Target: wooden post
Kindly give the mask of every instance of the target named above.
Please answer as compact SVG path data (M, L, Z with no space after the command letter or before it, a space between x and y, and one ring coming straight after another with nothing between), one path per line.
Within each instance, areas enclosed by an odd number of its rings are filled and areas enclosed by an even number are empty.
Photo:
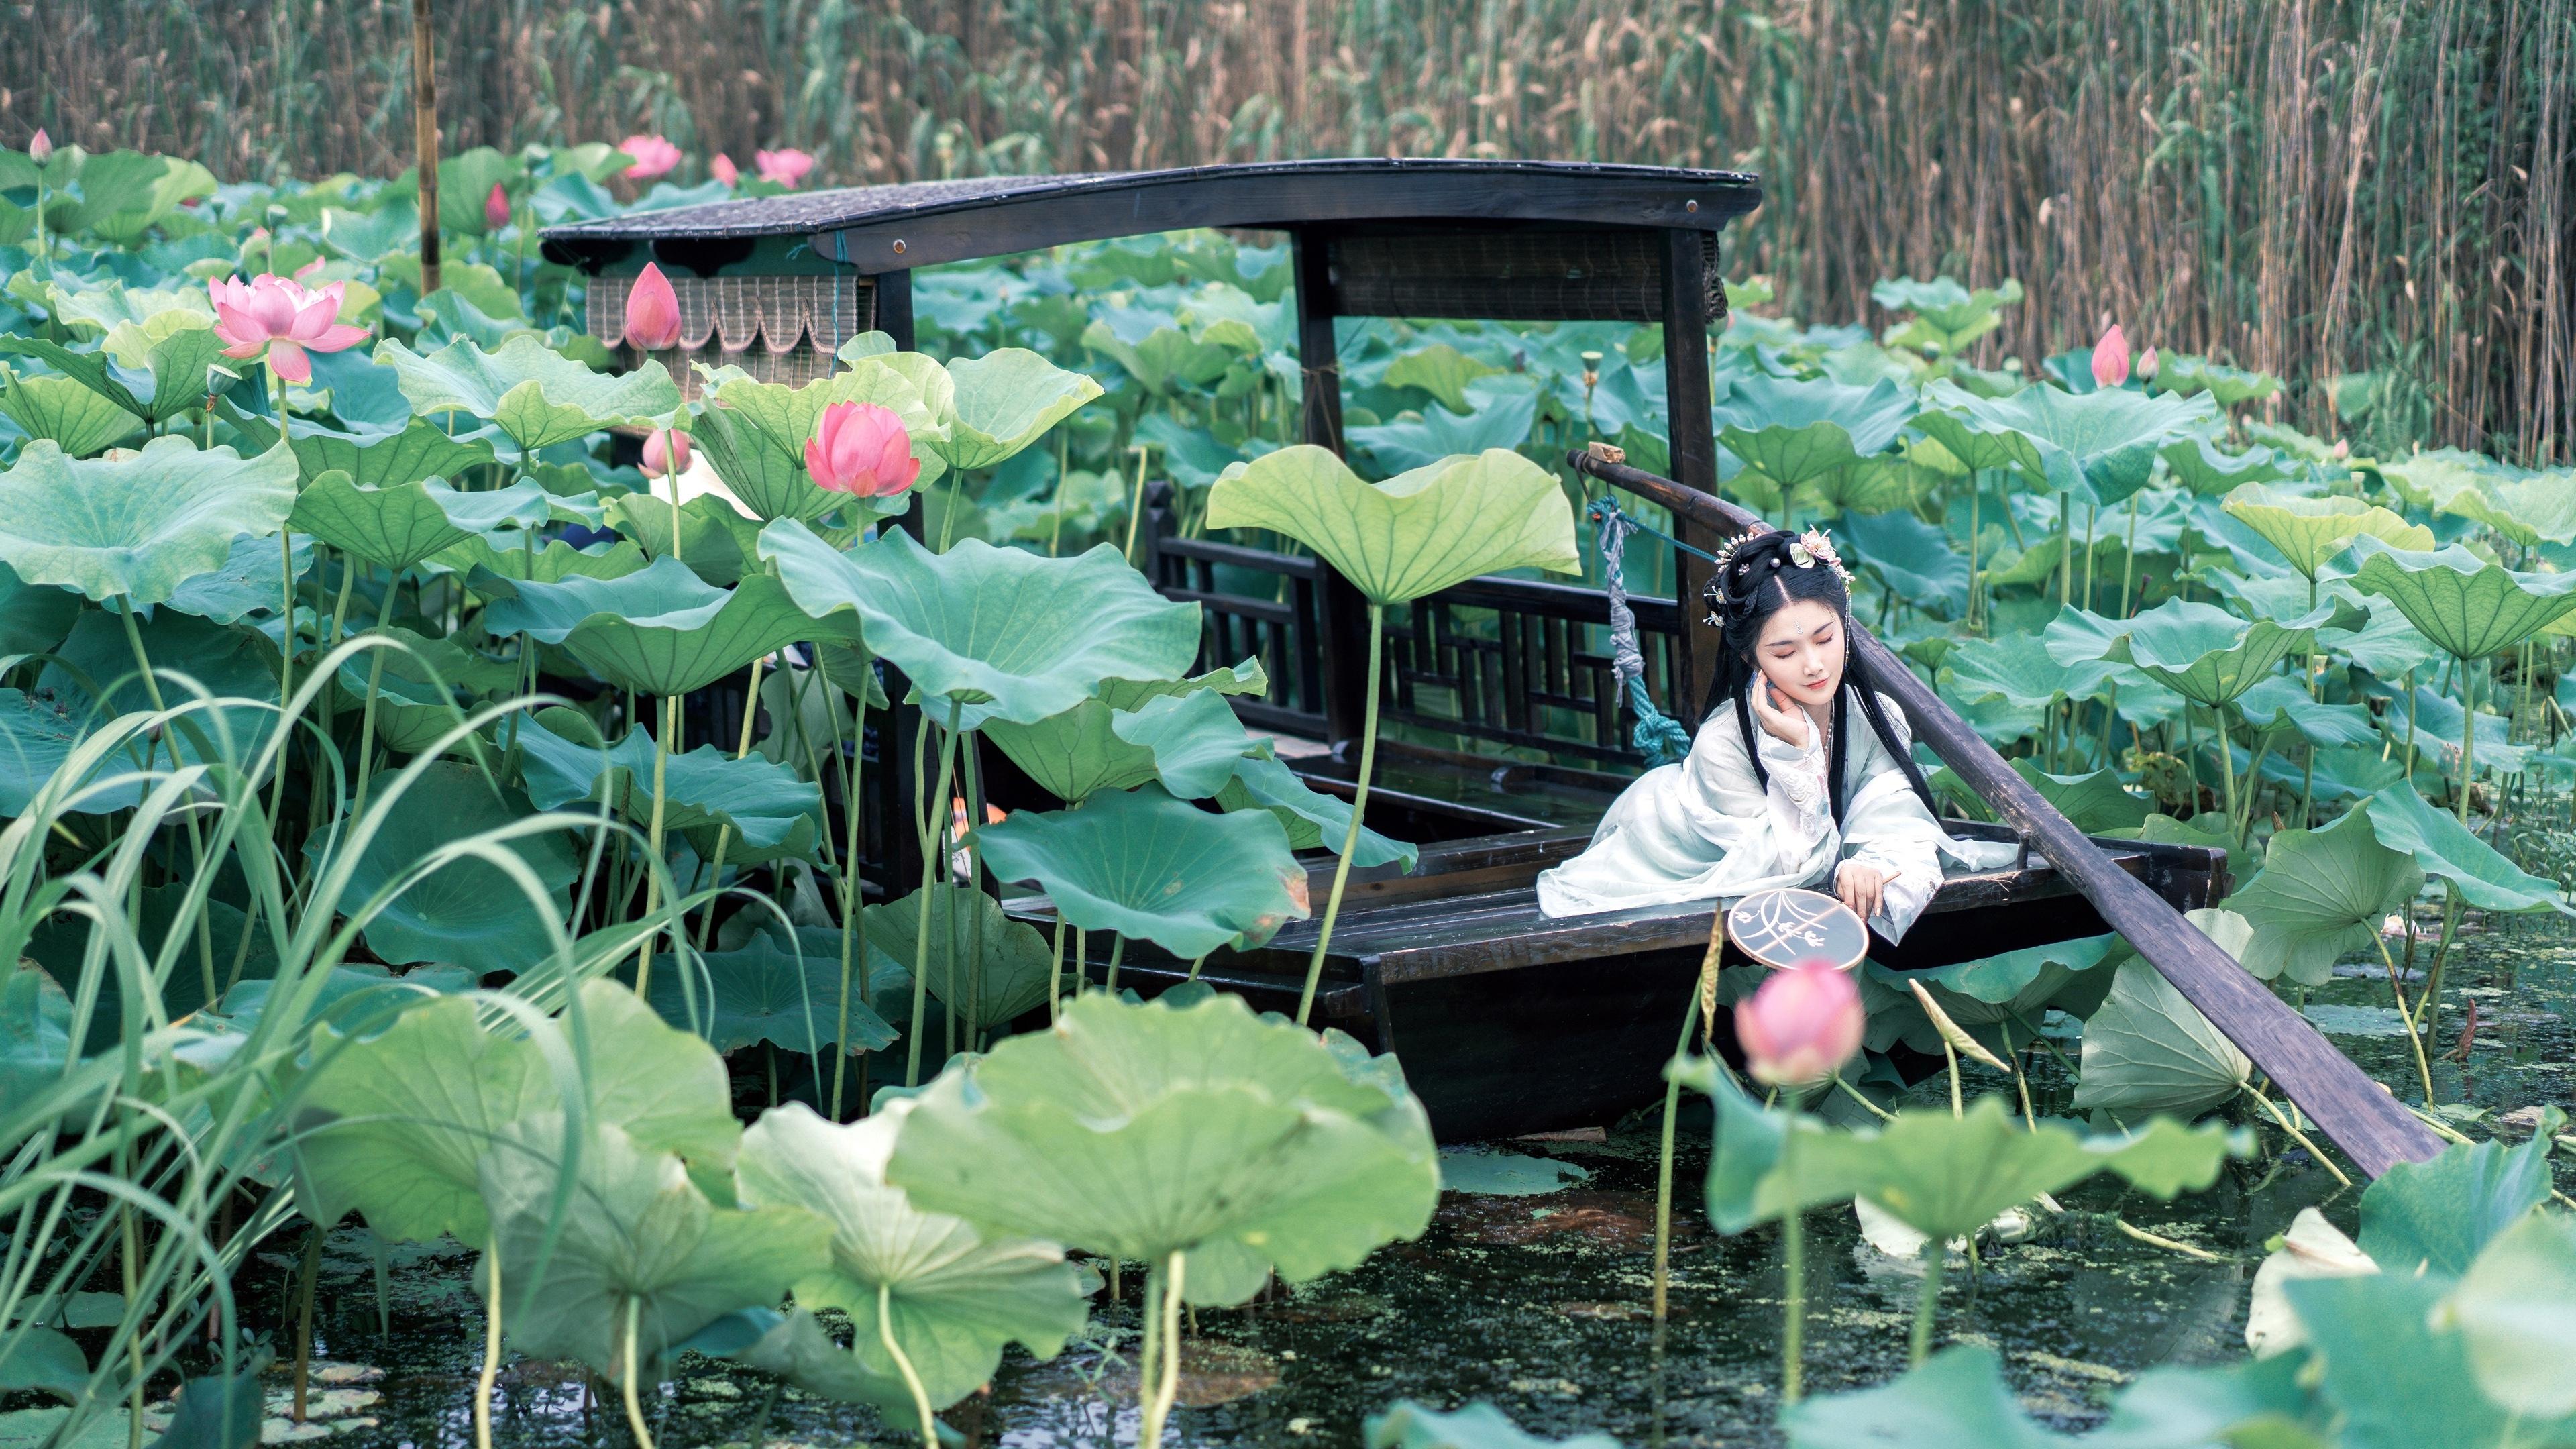
M437 116L431 0L412 0L414 55L413 97L415 109L415 138L421 257L421 295L425 297L441 288L441 249L437 171Z
M1663 318L1672 476L1681 486L1715 498L1718 491L1707 336L1709 281L1701 231L1673 228L1667 231L1663 277ZM1704 625L1701 597L1711 566L1692 552L1676 549L1677 600L1685 630L1670 708L1686 727L1695 727L1703 711L1702 695L1716 676L1719 632ZM1716 529L1676 511L1676 537L1690 545L1713 554L1723 540Z
M1855 621L1854 644L1885 692L1897 699L1915 733L2020 835L2027 846L2046 858L2091 902L2101 917L2240 1048L2366 1172L2376 1177L2397 1162L2427 1160L2441 1150L2441 1141L2380 1085L2325 1040L2308 1021L2106 854L2051 805L1899 658ZM1568 458L1574 467L1724 531L1739 532L1761 521L1742 510L1642 470L1576 453Z
M919 712L902 705L909 683L891 662L880 662L884 687L894 707L878 717L879 758L864 782L879 831L871 857L890 900L918 888L923 865L914 828L913 742L923 726ZM871 276L871 328L888 334L899 350L914 350L916 333L909 271L892 271ZM927 545L922 490L916 489L909 506L896 524ZM934 809L945 810L945 802L934 802Z
M1345 446L1328 247L1324 238L1301 230L1291 235L1303 387L1304 441L1342 454ZM1351 583L1327 565L1319 565L1319 608L1323 670L1321 711L1325 718L1327 741L1337 749L1359 738L1364 726L1368 619L1365 599Z

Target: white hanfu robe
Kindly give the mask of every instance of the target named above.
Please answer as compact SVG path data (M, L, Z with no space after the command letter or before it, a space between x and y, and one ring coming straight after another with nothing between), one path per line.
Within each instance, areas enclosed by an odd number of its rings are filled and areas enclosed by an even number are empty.
M1755 725L1753 732L1768 779L1767 788L1755 778L1736 709L1724 707L1700 726L1686 760L1650 770L1627 788L1606 812L1585 852L1537 877L1537 901L1546 916L1562 917L1712 898L1734 898L1774 887L1830 889L1840 861L1855 859L1887 873L1880 910L1869 922L1887 941L1901 940L1943 881L1945 855L1969 869L1997 869L2014 861L2018 847L2004 842L1953 839L1943 831L1866 721L1856 698L1846 702L1846 807L1838 828L1825 780L1829 760L1822 730L1810 727L1805 748L1792 747ZM1911 743L1896 702L1879 697L1901 749Z

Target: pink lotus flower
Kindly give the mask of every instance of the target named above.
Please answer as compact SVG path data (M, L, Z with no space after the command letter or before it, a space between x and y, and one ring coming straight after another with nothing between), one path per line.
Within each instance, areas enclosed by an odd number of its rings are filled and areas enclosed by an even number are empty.
M791 148L784 148L776 151L762 150L756 152L756 165L761 178L792 189L799 186L815 164L815 158L807 152Z
M1774 1086L1803 1086L1829 1078L1861 1048L1866 1014L1852 977L1827 960L1813 959L1771 974L1752 996L1736 1003L1734 1028L1751 1076Z
M648 478L662 478L687 470L691 463L691 448L688 435L671 429L657 428L648 434L642 450L641 470Z
M46 130L41 128L31 138L28 148L28 155L36 165L41 166L47 163L54 151L54 147Z
M504 183L496 182L487 196L484 205L484 216L487 232L499 232L510 223L512 208Z
M2151 346L2139 358L2135 374L2142 380L2152 381L2157 374L2160 365L2157 350Z
M631 286L625 309L625 338L632 345L646 351L665 350L678 344L682 328L682 317L675 290L656 264L649 263Z
M719 152L710 164L710 173L714 178L729 187L738 186L740 179L739 169L730 159L728 155Z
M2379 928L2379 934L2384 938L2403 938L2407 933L2407 922L2404 916L2393 913L2385 916Z
M265 355L270 366L288 383L305 384L312 378L308 351L337 352L356 344L368 335L366 328L337 323L346 283L331 282L314 291L289 278L264 273L245 283L237 278L210 281L208 285L218 318L214 331L225 344L224 355L239 360Z
M2115 324L2105 331L2091 354L2091 371L2098 386L2105 388L2115 388L2124 384L2130 373L2131 355L2129 345L2121 328Z
M886 497L901 493L915 482L921 468L908 434L895 413L877 404L844 401L827 407L818 422L816 435L806 443L805 458L812 480L822 488L863 497Z
M633 162L624 174L629 180L648 181L667 174L677 166L682 154L677 146L660 135L634 135L620 143L618 149L633 158Z

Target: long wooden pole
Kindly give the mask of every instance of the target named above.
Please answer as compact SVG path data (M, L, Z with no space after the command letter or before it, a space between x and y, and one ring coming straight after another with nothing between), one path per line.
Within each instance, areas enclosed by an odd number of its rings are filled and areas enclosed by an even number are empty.
M437 175L438 153L435 71L431 0L413 0L415 145L420 219L421 293L424 297L440 289L441 253Z
M1894 654L1856 621L1851 627L1856 648L1883 691L1897 699L1915 733L2038 853L2045 856L2121 935L2375 1178L2396 1162L2426 1160L2443 1145L2423 1124L2293 1010L2067 820ZM1585 450L1569 454L1570 466L1671 509L1675 515L1733 534L1762 521L1721 499Z

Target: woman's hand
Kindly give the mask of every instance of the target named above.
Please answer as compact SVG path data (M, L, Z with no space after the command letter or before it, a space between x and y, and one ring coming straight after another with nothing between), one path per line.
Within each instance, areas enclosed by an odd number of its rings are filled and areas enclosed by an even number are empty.
M1779 694L1775 685L1767 678L1758 676L1749 688L1749 703L1755 717L1765 732L1796 749L1804 750L1809 742L1811 723L1804 710Z
M1879 914L1883 903L1884 888L1889 876L1885 871L1857 860L1845 860L1838 867L1835 880L1835 891L1840 900L1866 922Z

